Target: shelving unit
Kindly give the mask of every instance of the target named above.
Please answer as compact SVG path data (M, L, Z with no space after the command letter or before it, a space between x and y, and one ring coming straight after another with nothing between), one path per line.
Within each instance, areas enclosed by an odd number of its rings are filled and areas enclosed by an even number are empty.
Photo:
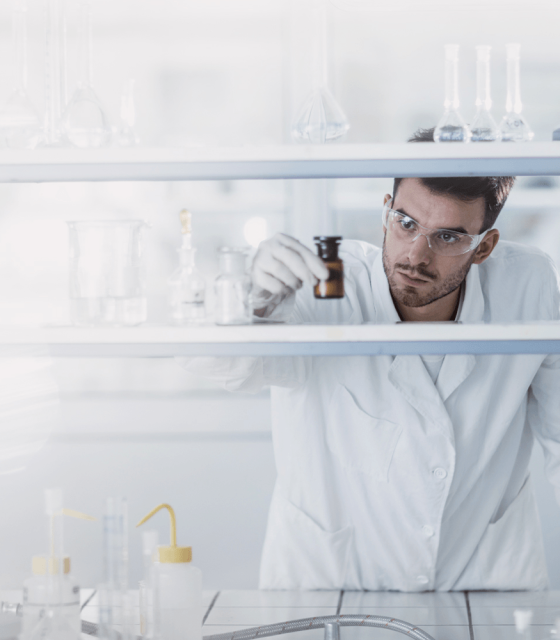
M155 149L146 148L90 150L65 149L26 151L0 150L0 182L143 181L385 177L496 175L560 175L560 144L550 143L454 145L450 144L298 145L226 148L210 147ZM58 357L161 357L184 356L292 356L296 355L331 356L428 353L473 354L560 353L560 323L517 325L419 324L382 325L308 326L261 324L242 327L218 327L211 325L193 327L145 326L134 328L91 328L56 327L31 329L9 327L1 331L0 346L25 347L42 347L42 353Z
M58 327L37 329L5 328L0 331L0 356L4 347L10 347L5 353L12 354L11 347L26 349L32 347L37 353L58 357L139 357L208 356L321 356L398 355L418 353L472 354L560 353L560 323L552 323L490 325L480 324L464 325L452 323L418 323L354 325L297 325L263 324L222 327L207 325L187 327L161 326L143 326L132 328L88 328Z
M560 144L551 143L445 145L427 144L297 145L223 148L205 147L157 149L144 148L91 150L63 149L26 151L0 150L0 182L133 181L268 179L445 176L491 175L560 175Z

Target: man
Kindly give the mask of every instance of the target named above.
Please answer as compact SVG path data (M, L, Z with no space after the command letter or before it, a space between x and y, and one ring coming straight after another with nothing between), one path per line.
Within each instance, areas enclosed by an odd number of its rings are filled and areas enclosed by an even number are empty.
M245 358L190 361L188 368L223 380L229 390L252 392L272 386L273 437L278 476L271 507L261 566L260 588L404 590L542 589L548 585L538 515L527 471L534 435L544 448L549 479L560 491L560 355L450 355L323 358ZM257 314L299 322L392 323L401 321L524 322L560 319L560 286L552 260L538 250L501 241L494 224L513 183L513 178L395 179L393 194L384 196L383 249L355 241L344 241L340 250L345 269L345 298L339 301L314 300L310 285L328 275L320 259L296 240L281 234L261 244L252 266L255 292L263 302Z

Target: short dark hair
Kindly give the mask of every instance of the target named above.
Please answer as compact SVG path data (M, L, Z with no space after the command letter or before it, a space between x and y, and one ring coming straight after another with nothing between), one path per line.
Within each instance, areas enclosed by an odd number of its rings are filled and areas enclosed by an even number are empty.
M428 188L431 192L450 196L466 202L474 201L482 197L485 201L485 211L483 223L480 233L492 228L508 197L509 193L515 182L515 177L436 177L432 178L418 178L424 186ZM428 129L418 129L407 142L434 142L434 128ZM393 199L394 200L399 186L403 178L394 178Z

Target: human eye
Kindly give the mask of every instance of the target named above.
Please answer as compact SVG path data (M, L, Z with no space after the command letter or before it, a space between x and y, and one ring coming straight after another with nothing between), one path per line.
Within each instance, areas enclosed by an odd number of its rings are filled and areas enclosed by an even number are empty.
M442 230L438 234L437 238L446 244L453 244L459 242L463 237L459 234L449 231Z
M407 216L401 214L397 216L397 220L403 230L410 231L415 229L416 225L415 221Z

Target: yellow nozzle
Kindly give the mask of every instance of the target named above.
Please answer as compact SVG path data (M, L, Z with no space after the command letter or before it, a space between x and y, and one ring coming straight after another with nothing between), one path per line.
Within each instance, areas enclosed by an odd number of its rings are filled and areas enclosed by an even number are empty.
M187 209L183 209L180 213L181 231L183 235L192 234L191 223L191 213Z
M176 539L176 520L173 508L168 504L163 503L156 507L136 524L137 527L143 524L159 511L164 508L168 510L170 517L170 525L171 529L170 542L170 546L158 546L158 552L159 562L164 563L189 563L192 559L192 547L183 547L177 546Z
M71 509L63 508L62 511L62 515L64 515L75 518L80 519L92 521L96 521L96 518L80 512Z

